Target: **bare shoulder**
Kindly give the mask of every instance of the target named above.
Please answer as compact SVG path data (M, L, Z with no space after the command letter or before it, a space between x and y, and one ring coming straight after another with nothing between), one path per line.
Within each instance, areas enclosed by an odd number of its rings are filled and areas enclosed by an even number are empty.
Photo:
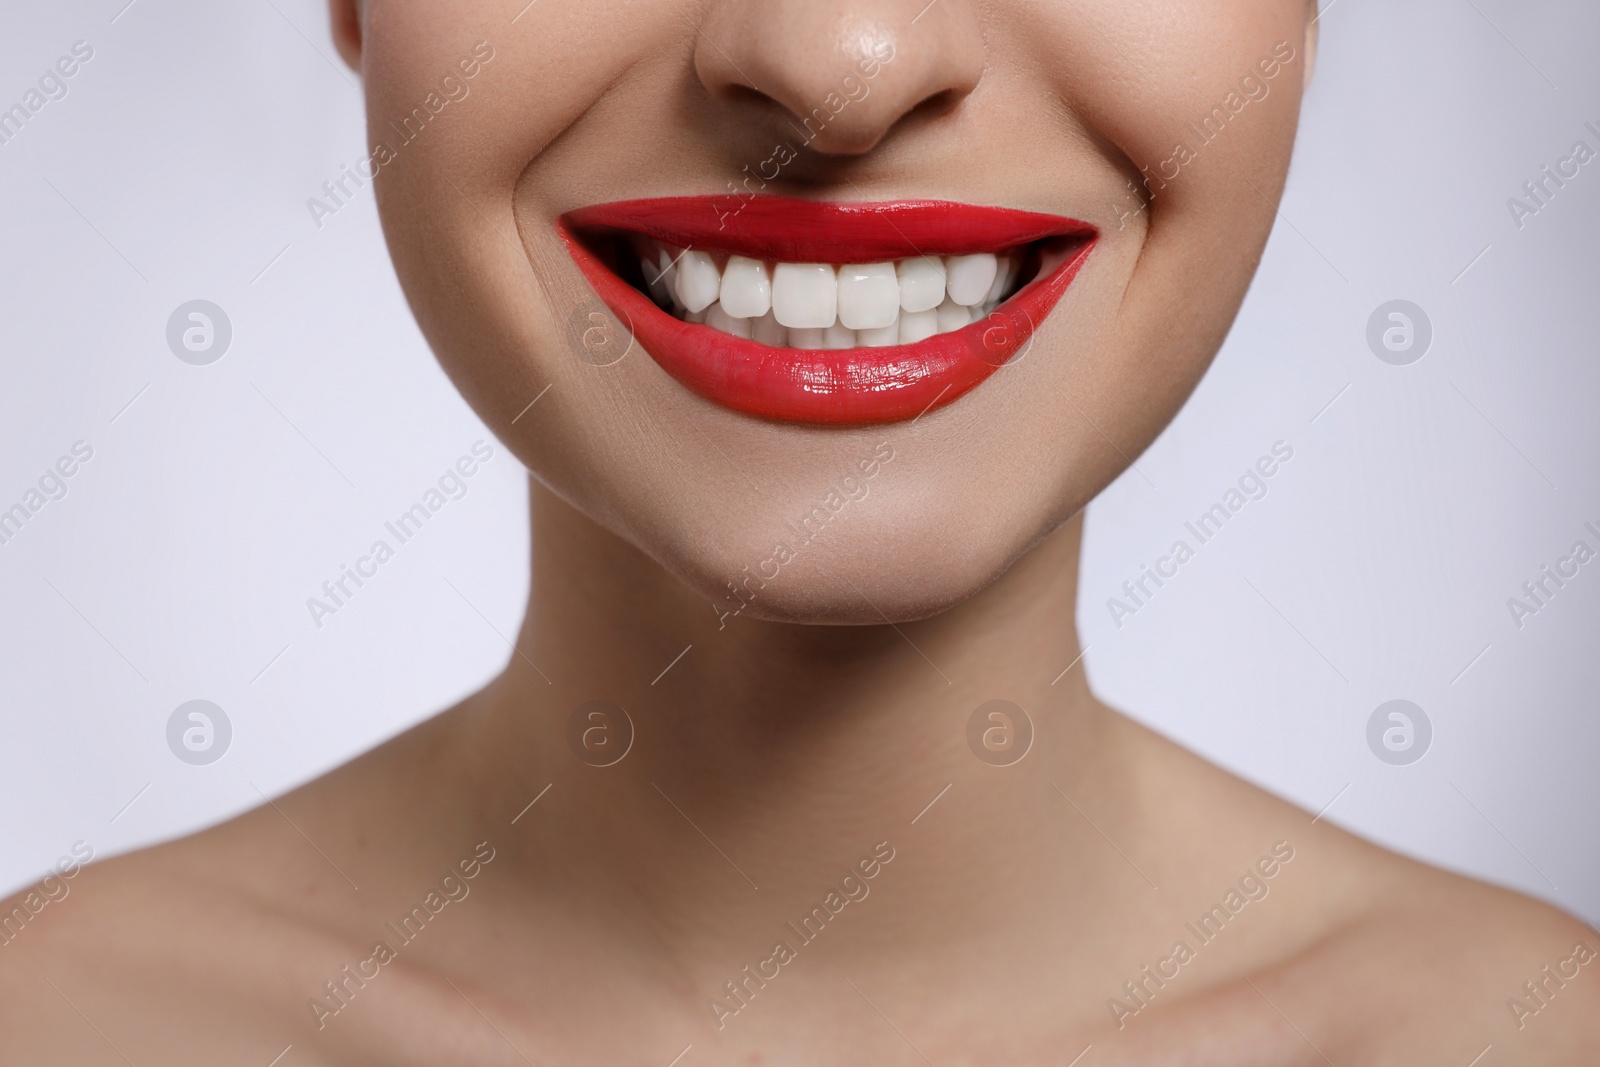
M47 878L3 902L7 938L0 953L0 1065L41 1063L199 1062L225 1056L266 1064L293 1040L285 1034L300 1025L297 1002L315 985L315 960L333 953L341 940L338 921L317 923L318 898L332 899L335 891L269 825L270 808L251 812L212 830Z
M395 1028L393 1019L368 1012L371 1028L354 1023L323 1032L309 1007L350 963L371 955L375 912L389 907L392 882L414 895L418 880L400 858L394 823L408 814L375 774L373 753L308 785L203 832L105 861L68 866L0 903L0 1064L270 1063L292 1045L295 1064L411 1063L414 1059L368 1031ZM387 971L393 1011L413 1020L430 1018L438 983L416 954ZM394 818L378 814L388 804Z
M1322 1020L1345 1055L1335 1061L1395 1065L1424 1062L1549 1065L1553 1067L1592 1065L1600 1054L1600 940L1593 929L1556 908L1523 895L1373 849L1380 854L1370 862L1376 889L1348 922L1260 977L1261 993L1272 997L1286 1016L1303 1003L1309 1020Z
M1273 930L1253 958L1234 965L1226 949L1201 948L1200 955L1225 972L1193 994L1162 1003L1164 990L1155 990L1150 1016L1131 1003L1139 1022L1118 1032L1106 1046L1108 1064L1173 1067L1177 1065L1403 1067L1432 1063L1469 1067L1591 1067L1600 1061L1600 936L1577 919L1531 898L1432 868L1351 838L1347 842L1311 840L1295 852L1302 882L1319 883L1318 862L1333 861L1365 889L1352 895L1337 889L1316 904L1290 889L1281 902L1297 910L1292 920ZM1202 920L1196 937L1211 937Z
M1513 1064L1565 1067L1592 1066L1600 1055L1600 940L1592 929L1563 911L1527 896L1408 859L1333 829L1322 848L1312 843L1306 857L1313 865L1340 866L1347 892L1343 901L1326 910L1327 926L1230 991L1282 1037L1336 1063L1394 1067L1433 1062L1490 1067Z
M1293 860L1257 869L1210 913L1211 897L1230 887L1217 878L1205 897L1184 903L1193 922L1177 929L1203 942L1211 936L1205 919L1213 914L1228 932L1197 951L1198 981L1155 990L1148 1014L1118 1032L1133 1064L1220 1063L1277 1067L1291 1063L1409 1067L1424 1063L1485 1066L1590 1067L1600 1062L1600 932L1559 909L1519 893L1447 872L1367 842L1163 742L1152 742L1167 750L1155 765L1183 804L1179 837L1205 840L1207 852L1242 858L1272 842Z

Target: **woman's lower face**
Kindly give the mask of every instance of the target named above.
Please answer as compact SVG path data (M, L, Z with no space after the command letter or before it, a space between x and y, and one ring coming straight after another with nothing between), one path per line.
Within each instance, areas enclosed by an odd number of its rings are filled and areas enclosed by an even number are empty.
M381 214L402 282L430 343L467 399L547 487L715 603L767 620L845 623L922 618L969 598L1096 494L1145 448L1187 397L1229 328L1266 238L1288 165L1308 57L1308 7L1302 0L1213 0L1197 3L780 0L507 5L474 0L423 5L368 0L362 13L361 57Z

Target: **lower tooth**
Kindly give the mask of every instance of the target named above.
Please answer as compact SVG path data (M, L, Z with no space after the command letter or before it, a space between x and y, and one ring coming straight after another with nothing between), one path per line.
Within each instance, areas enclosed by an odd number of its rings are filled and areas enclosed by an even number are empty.
M899 343L903 344L916 343L934 335L939 332L937 311L931 309L926 311L912 312L902 311L899 321Z
M751 320L747 318L737 318L728 314L719 302L711 305L705 310L704 325L741 338L749 339L752 333Z
M977 309L958 304L948 298L935 310L938 333L951 332L967 325L973 320L973 316Z
M823 348L839 350L857 347L856 331L837 323L824 329Z
M812 349L824 349L824 336L825 330L821 328L788 328L788 343L790 347Z
M898 321L884 328L877 329L857 330L857 340L859 345L865 347L885 347L899 344L899 325Z
M777 322L773 313L769 310L765 315L751 321L751 336L754 341L773 347L785 347L789 345L789 330Z

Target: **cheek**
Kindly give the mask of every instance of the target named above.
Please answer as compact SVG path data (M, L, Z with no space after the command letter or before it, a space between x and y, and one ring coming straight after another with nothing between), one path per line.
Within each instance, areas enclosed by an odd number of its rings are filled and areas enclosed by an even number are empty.
M1080 108L1097 128L1138 164L1153 164L1172 155L1177 144L1195 145L1197 138L1187 124L1197 123L1247 76L1259 76L1258 62L1274 57L1274 47L1285 41L1297 55L1272 81L1271 91L1290 87L1297 98L1303 71L1306 4L1301 0L1200 0L1190 3L1125 3L1120 0L1081 0L1041 19L1045 24L1028 49L1065 50L1067 54L1039 69L1055 72L1053 81L1061 96ZM1110 39L1080 31L1084 18L1106 29Z
M617 0L590 0L582 5L534 4L512 26L499 0L451 0L423 5L394 0L373 0L365 39L369 130L376 139L392 136L388 123L394 115L409 111L447 75L458 76L463 58L477 61L480 73L466 81L471 97L429 133L427 154L440 164L429 171L429 179L448 190L446 175L465 192L509 193L527 165L637 64L676 40L673 21L652 10L641 14ZM626 120L614 125L620 138L627 136Z
M650 173L648 158L612 164L603 144L552 152L551 144L642 56L661 50L663 30L660 20L625 17L628 5L600 0L582 6L535 4L511 28L502 4L477 1L420 5L390 0L372 0L365 39L369 138L394 152L375 179L379 209L395 266L419 324L447 372L476 409L510 443L525 426L510 423L546 385L601 405L612 401L603 380L625 377L631 368L597 375L573 350L587 322L582 312L595 301L548 226L553 217L577 204L595 171L622 165L627 173ZM480 41L493 49L461 101L449 104L414 140L406 141L396 119L409 114ZM616 145L639 145L625 119L608 125ZM579 200L553 205L536 190L572 188ZM565 180L534 179L565 159ZM600 41L596 26L610 26Z
M1242 290L1274 214L1268 200L1276 202L1296 128L1305 59L1305 4L1300 0L1204 0L1184 4L1087 0L1045 17L1048 23L1033 43L1018 42L1019 48L1065 48L1067 55L1039 68L1052 72L1054 89L1126 158L1126 178L1154 194L1144 218L1154 265L1161 266L1169 253L1197 260L1202 253L1211 265L1172 289L1203 297ZM1226 104L1231 93L1237 108L1240 82L1286 44L1296 55L1266 86L1270 95L1233 112ZM1113 40L1080 31L1081 18L1115 30ZM1210 285L1197 290L1192 282L1208 278Z
M1085 372L1101 386L1087 394L1094 409L1123 429L1116 435L1125 452L1150 440L1187 397L1221 342L1243 297L1273 220L1294 139L1306 57L1303 0L1209 0L1188 4L1088 0L1050 16L1053 28L1029 48L1051 47L1050 32L1071 43L1071 54L1044 69L1056 71L1054 87L1132 162L1127 177L1137 183L1149 178L1150 206L1133 217L1135 254L1126 265L1128 279L1107 344L1086 355ZM1285 41L1295 55L1268 84L1271 94L1232 113L1223 102ZM1116 47L1099 35L1079 33L1073 20L1082 17L1115 30ZM1202 121L1219 107L1227 117L1220 133L1208 137Z

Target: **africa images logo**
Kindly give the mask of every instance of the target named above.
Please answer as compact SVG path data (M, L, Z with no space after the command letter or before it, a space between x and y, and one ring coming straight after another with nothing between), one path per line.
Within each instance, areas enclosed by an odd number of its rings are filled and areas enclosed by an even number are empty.
M776 942L768 956L758 961L753 968L747 964L736 977L724 983L724 995L708 998L708 1007L719 1030L725 1028L727 1020L747 1008L758 992L781 974L783 968L798 958L798 952L817 938L851 903L865 900L871 891L869 883L897 856L895 850L886 839L874 845L871 854L857 861L799 922L787 921L784 928L793 935L793 946L787 937Z
M470 881L478 876L486 865L495 859L497 852L487 840L475 845L473 854L447 869L436 884L396 922L384 923L384 937L374 942L371 954L352 965L346 965L331 979L324 982L321 993L308 998L307 1004L319 1031L325 1027L328 1020L348 1008L358 994L382 974L382 969L399 958L399 951L416 939L450 904L464 901L471 892Z
M322 184L323 197L308 197L306 207L317 229L323 228L325 219L340 212L368 182L375 179L380 169L398 158L400 150L414 141L443 113L449 104L464 101L471 92L470 84L495 57L495 49L485 40L480 40L440 79L437 90L429 91L420 103L397 121L388 119L388 127L395 132L395 142L377 141L367 156L358 161L354 169L342 164L339 173Z

